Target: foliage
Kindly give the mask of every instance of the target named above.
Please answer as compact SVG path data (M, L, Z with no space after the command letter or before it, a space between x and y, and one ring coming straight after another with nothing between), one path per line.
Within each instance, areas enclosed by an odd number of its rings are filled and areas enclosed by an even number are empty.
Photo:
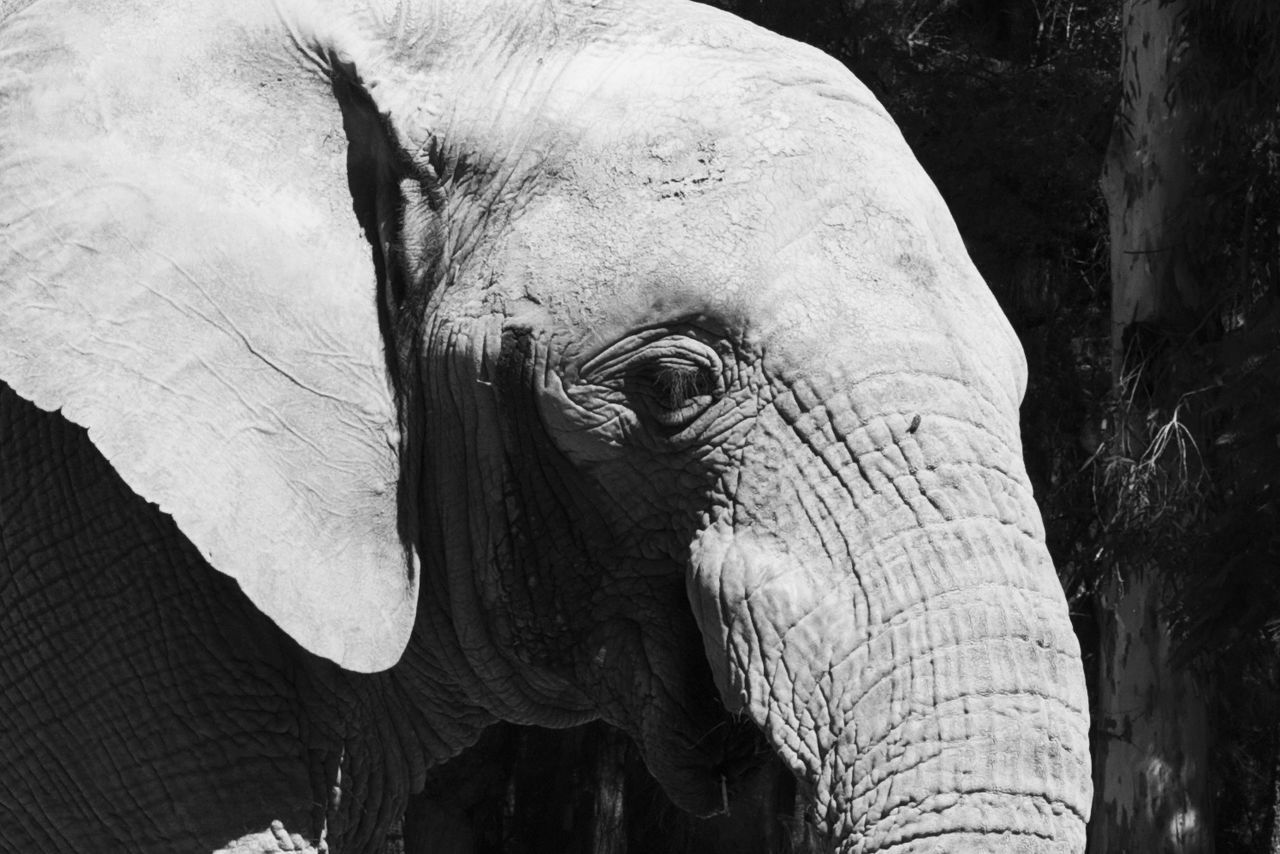
M1186 542L1194 527L1203 521L1207 475L1204 470L1204 457L1188 420L1193 417L1193 398L1208 389L1195 389L1175 395L1154 396L1139 389L1154 384L1149 375L1165 366L1139 359L1122 371L1110 403L1109 416L1113 431L1109 446L1096 462L1097 482L1107 530L1124 539L1123 546L1112 544L1112 551L1140 552L1159 557L1161 566L1181 564Z
M1266 105L1280 104L1280 5L1271 0L1192 0L1187 24L1199 61L1190 67L1187 82L1188 94L1200 103L1215 105L1214 112L1224 118L1252 121Z

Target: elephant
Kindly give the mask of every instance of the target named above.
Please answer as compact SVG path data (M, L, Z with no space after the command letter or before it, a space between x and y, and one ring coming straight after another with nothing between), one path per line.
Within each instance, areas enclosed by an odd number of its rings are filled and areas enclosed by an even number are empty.
M1080 656L1022 459L1018 412L1027 370L1018 341L969 257L945 205L879 102L837 61L712 8L678 0L16 0L0 20L0 748L0 847L7 851L377 850L427 776L500 723L559 729L599 720L626 733L672 804L694 815L733 814L747 764L763 749L794 775L810 827L839 852L1082 852L1090 801L1087 703Z

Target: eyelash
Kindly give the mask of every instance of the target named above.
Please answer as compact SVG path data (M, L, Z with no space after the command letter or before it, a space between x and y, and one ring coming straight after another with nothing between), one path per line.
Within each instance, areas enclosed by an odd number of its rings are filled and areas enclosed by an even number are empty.
M650 415L661 424L668 427L682 426L692 420L711 403L716 384L709 367L684 364L657 363L644 372L641 381L643 397Z

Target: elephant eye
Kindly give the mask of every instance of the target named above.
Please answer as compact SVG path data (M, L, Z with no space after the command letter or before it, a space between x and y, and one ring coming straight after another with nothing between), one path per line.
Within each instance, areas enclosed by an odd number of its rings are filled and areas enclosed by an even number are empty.
M695 329L672 330L668 327L656 327L631 333L598 352L580 367L577 378L585 394L602 395L629 408L651 426L673 434L691 424L726 393L725 355L732 352L724 339Z
M658 359L645 366L635 384L635 395L651 417L664 427L673 428L682 427L691 422L713 402L717 384L708 366L669 359Z

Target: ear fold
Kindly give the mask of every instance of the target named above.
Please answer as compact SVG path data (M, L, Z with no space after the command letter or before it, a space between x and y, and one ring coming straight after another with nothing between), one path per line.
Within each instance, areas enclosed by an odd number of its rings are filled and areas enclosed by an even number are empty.
M353 210L343 118L328 75L306 60L303 37L241 9L233 24L228 3L141 3L132 16L107 3L108 12L42 9L40 21L23 12L0 28L0 253L0 378L25 397L80 424L133 489L168 513L215 568L234 577L253 602L307 649L357 671L381 670L397 661L413 626L418 580L410 532L399 529L399 431L378 322L374 255Z

